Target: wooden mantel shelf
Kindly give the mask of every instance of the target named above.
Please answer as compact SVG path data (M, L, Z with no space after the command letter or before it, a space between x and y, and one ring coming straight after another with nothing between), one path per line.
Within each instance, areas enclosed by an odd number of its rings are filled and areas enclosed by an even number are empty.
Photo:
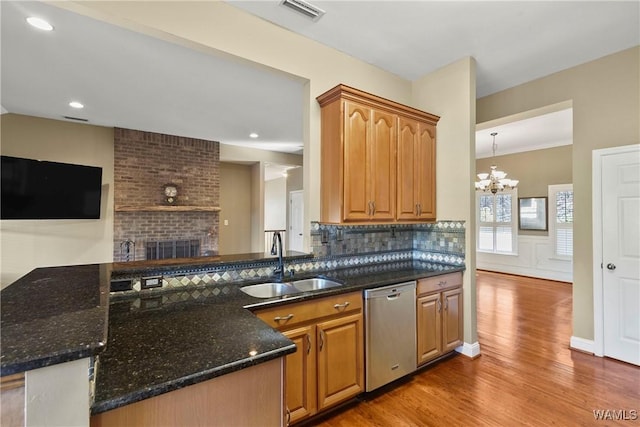
M221 211L221 207L211 206L199 206L177 205L165 205L143 206L132 206L122 205L114 207L116 212L217 212Z

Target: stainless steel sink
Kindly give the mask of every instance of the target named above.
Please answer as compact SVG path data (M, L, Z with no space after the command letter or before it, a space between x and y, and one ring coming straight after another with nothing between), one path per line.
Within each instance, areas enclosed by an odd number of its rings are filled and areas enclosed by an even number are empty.
M327 279L321 278L312 278L308 279L303 279L287 283L273 282L244 286L239 289L249 295L258 298L272 298L276 297L326 289L341 286L341 283Z
M305 279L299 280L292 282L293 287L301 291L307 292L308 291L313 291L342 286L342 284L338 282L327 279L321 278L313 278L309 279Z
M240 288L240 290L249 295L258 298L270 298L299 293L302 291L295 288L289 284L283 283L263 283L259 284L246 286Z

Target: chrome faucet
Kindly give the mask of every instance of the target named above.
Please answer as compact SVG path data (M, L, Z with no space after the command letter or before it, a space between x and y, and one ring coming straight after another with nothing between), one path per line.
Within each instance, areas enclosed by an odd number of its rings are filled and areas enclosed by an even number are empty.
M284 272L282 241L282 239L279 231L274 231L271 252L272 255L278 255L278 264L273 273L281 280L283 278Z

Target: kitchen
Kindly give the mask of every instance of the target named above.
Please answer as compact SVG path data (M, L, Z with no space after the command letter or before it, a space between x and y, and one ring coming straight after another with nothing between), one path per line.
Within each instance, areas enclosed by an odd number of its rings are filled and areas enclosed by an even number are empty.
M422 80L412 89L417 93L425 92L429 97L421 96L421 102L412 103L427 111L442 115L441 111L446 111L448 120L438 124L438 174L445 174L449 164L462 172L455 176L438 176L438 218L452 218L471 223L474 217L472 195L467 184L472 181L473 157L471 141L475 122L475 96L469 82L474 66L473 60L464 59ZM326 77L332 75L326 64L332 63L349 64L341 74L341 80L358 82L355 86L394 100L410 104L411 92L407 84L397 77L384 74L379 70L333 52L327 54L336 56L323 59L324 52L318 52L317 62L298 74L310 76L305 87L309 94L309 101L305 107L309 112L309 132L305 135L304 178L309 218L319 218L319 199L311 196L320 194L320 178L319 108L315 103L315 96L330 88L337 82ZM279 30L222 4L193 4L193 19L197 20L197 16L211 16L210 7L216 9L214 15L220 20L218 28L224 28L224 21L242 22L267 36L278 37ZM476 342L474 323L474 279L467 269L464 280L464 299L470 303L464 305L464 342L471 346ZM90 246L98 251L111 247L112 237L107 223L108 219L100 224L101 230L86 230L88 235L107 244ZM291 63L285 52L273 52L272 57L259 61L274 67L278 61L289 65L276 67L293 71L304 65ZM122 13L134 19L138 12L133 5L98 5L117 13ZM234 40L221 34L220 42L230 44L238 42L239 46L225 46L230 50L240 53L243 49L241 42L245 38L240 32ZM171 9L176 5L167 4L160 7L155 18L161 20L163 16L172 16L184 11ZM471 256L473 249L471 238L466 238L465 253ZM454 97L458 87L468 88L468 93ZM154 18L149 16L138 16L139 22ZM74 263L86 262L77 254ZM76 229L70 235L86 235ZM103 254L105 262L112 255L109 249L108 257ZM57 248L42 248L54 253ZM68 5L86 10L85 6ZM260 57L259 51L250 56ZM385 83L375 83L379 78ZM88 262L96 262L95 257Z

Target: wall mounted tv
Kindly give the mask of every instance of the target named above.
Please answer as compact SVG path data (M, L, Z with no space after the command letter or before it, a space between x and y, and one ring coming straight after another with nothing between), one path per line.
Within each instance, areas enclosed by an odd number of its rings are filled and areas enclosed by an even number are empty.
M0 205L0 219L6 220L49 219L100 219L100 213L102 174L102 168L98 167L52 162L5 156L0 156L1 160L0 171L1 178L0 187L1 196Z

